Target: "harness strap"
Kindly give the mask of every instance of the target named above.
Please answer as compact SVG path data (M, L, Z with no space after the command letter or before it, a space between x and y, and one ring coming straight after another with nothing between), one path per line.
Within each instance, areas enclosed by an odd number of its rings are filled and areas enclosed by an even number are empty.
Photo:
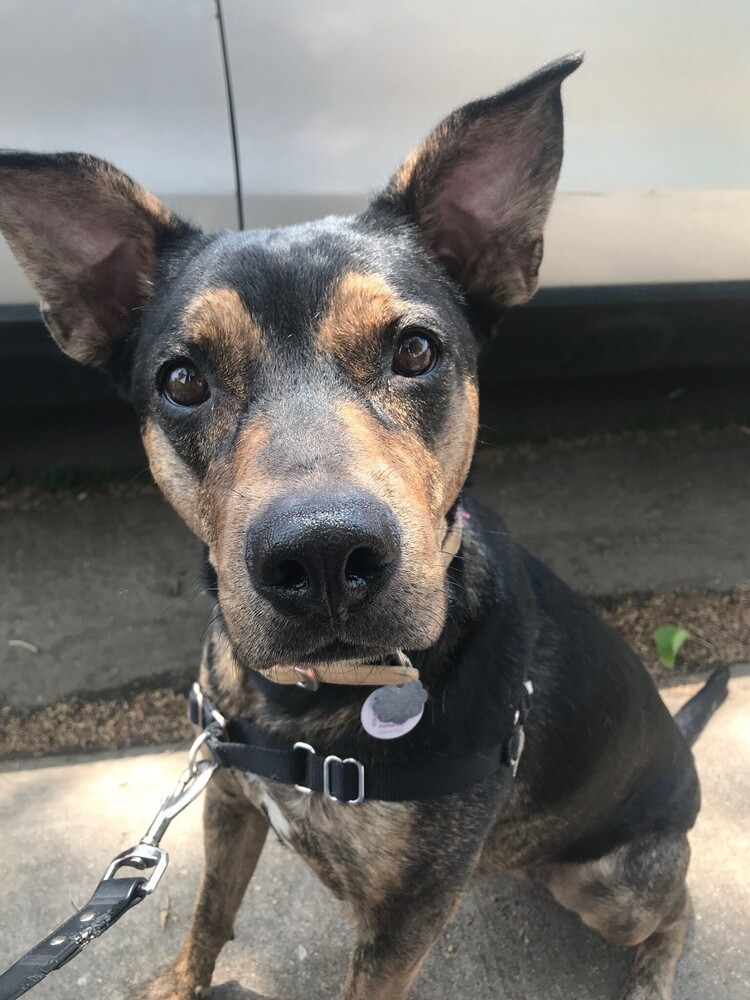
M501 744L460 757L364 764L357 759L355 750L340 743L319 750L303 742L290 743L241 717L224 719L196 683L189 698L190 721L206 730L208 747L219 766L232 767L247 773L297 787L299 791L323 793L332 800L354 804L367 800L406 801L430 799L457 792L506 771L511 778L514 774L523 748L523 727L529 694L526 688L510 734Z

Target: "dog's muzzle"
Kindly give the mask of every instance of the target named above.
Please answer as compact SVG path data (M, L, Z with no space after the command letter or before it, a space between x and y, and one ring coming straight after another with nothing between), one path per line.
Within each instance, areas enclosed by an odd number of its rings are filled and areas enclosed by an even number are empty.
M419 673L403 650L397 650L375 662L357 661L344 661L327 665L324 670L313 665L277 664L268 671L267 676L277 684L295 684L309 690L317 690L321 683L382 686L387 685L400 685L419 680ZM458 504L450 514L441 547L441 553L445 568L448 568L461 547L465 514Z

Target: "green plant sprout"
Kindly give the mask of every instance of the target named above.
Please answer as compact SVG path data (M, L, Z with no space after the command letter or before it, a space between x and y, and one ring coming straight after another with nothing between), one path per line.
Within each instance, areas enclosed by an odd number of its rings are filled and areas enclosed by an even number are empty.
M653 640L659 657L664 666L670 668L674 667L677 656L685 641L691 638L690 634L685 628L670 626L664 626L656 629L653 633Z

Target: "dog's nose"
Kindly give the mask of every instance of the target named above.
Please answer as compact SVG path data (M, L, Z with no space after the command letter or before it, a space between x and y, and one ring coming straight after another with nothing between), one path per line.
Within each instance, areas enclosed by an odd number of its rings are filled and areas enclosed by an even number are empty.
M247 535L246 558L251 578L257 591L285 614L296 616L311 614L331 618L357 606L384 586L395 568L400 550L398 529L390 509L370 495L359 490L334 493L286 497L271 504L252 525Z

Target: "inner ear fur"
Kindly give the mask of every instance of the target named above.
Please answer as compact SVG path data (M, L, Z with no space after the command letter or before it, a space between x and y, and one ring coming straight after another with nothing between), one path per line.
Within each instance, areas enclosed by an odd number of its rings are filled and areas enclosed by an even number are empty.
M190 230L169 208L111 164L81 153L41 154L9 151L0 153L0 228L40 298L43 318L61 349L78 361L106 369L116 346L133 330L138 309L151 290L159 249L168 239Z
M563 80L581 64L583 54L577 53L550 64L524 81L492 97L463 106L447 117L405 161L374 205L405 216L415 224L425 245L486 315L498 316L510 307L528 300L536 289L542 254L543 229L550 208L563 157L563 119L560 89Z

